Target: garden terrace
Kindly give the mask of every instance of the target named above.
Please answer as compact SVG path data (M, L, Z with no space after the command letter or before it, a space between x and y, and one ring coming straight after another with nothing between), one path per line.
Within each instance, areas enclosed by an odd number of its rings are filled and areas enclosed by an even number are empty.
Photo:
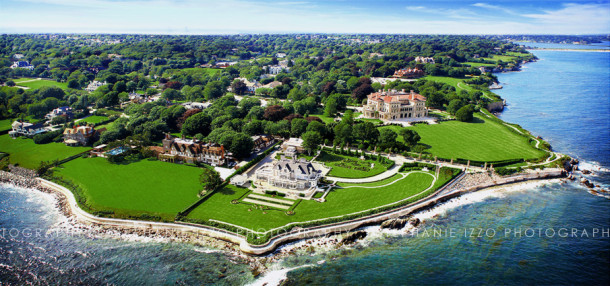
M335 153L324 150L315 160L331 168L330 172L327 174L328 176L344 178L363 178L375 176L388 170L393 165L393 161L383 158L383 161L379 161L372 159L367 159L363 160L357 157Z
M55 80L50 80L31 78L20 78L22 79L14 80L17 86L26 87L32 89L37 89L44 86L53 86L58 87L65 90L69 88L67 88L67 83L54 81Z
M343 220L337 216L343 216L365 211L401 201L410 198L405 203L411 202L429 195L441 183L438 179L435 182L433 172L413 172L397 175L390 184L382 188L376 188L369 183L365 184L349 184L350 188L334 188L326 197L326 201L322 203L311 200L299 200L293 207L294 215L288 215L283 211L268 208L260 209L248 204L231 204L231 201L238 200L250 190L229 185L218 191L187 215L186 220L197 223L209 224L210 220L224 223L259 232L265 232L275 228L283 227L290 223L329 219L336 221ZM449 180L452 176L442 178L442 184ZM386 181L375 182L378 186ZM320 223L327 223L331 221L320 221Z

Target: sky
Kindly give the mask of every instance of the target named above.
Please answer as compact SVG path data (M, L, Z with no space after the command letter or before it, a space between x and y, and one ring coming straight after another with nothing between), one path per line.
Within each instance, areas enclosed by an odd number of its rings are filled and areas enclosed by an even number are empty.
M569 1L543 0L484 0L467 1L429 0L425 1L405 0L382 0L374 1L352 0L219 0L50 0L0 0L0 33L134 33L157 34L227 34L256 33L388 33L411 34L610 34L610 0L596 1L573 0Z

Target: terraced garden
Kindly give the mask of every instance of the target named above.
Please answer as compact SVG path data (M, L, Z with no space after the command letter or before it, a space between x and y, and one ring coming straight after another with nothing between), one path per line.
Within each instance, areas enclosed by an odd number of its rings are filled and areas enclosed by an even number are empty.
M320 162L331 168L331 170L328 174L328 176L347 178L362 178L374 176L387 170L391 165L370 159L362 160L356 157L326 152L328 151L322 151L322 153L317 157L315 161Z

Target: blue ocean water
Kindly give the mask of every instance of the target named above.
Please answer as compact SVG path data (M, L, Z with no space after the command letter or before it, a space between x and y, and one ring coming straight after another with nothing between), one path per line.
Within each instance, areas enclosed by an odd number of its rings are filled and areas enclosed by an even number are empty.
M590 194L579 184L549 183L473 194L453 201L422 215L425 222L416 234L408 234L403 230L381 231L376 227L368 227L369 236L352 247L307 250L271 265L273 269L298 267L288 273L287 285L318 284L355 285L372 284L597 284L609 285L610 281L610 234L600 234L610 227L610 200ZM61 226L65 219L53 206L53 199L39 192L0 186L0 284L108 284L131 285L166 284L213 284L236 285L257 282L246 265L237 263L230 254L184 243L99 238L67 235ZM505 87L497 92L510 103L501 118L517 123L548 140L556 150L579 158L594 168L610 168L609 129L610 94L609 89L610 53L542 51L532 51L540 58L539 62L527 64L522 72L500 74L499 79ZM607 189L610 184L610 173L596 172L589 178ZM38 229L47 236L35 235Z

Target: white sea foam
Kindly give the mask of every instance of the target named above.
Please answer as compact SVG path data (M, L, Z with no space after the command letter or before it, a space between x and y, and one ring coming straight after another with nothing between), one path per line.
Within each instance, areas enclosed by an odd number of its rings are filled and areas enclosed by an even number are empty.
M252 283L247 285L252 286L260 286L265 285L270 286L274 286L278 285L287 278L287 273L293 270L306 267L310 267L315 266L311 264L307 264L301 266L289 268L277 269L273 269L266 273L260 278L256 280Z

